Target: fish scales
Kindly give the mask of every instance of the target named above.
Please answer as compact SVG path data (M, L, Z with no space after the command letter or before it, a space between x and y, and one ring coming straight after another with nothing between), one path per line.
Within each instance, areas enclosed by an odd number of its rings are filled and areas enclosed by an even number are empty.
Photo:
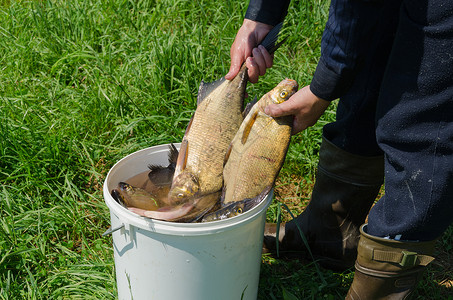
M223 164L225 154L234 135L238 129L242 121L243 95L245 91L244 85L245 70L232 81L224 81L222 87L210 94L199 104L189 131L185 138L188 142L189 148L187 155L187 168L197 175L200 186L200 193L204 194L214 192L220 190L223 184L222 177Z
M197 102L197 108L186 130L181 146L171 188L168 195L169 202L174 204L187 202L196 195L201 195L221 191L223 184L222 172L225 155L231 141L238 129L243 119L242 114L246 87L248 78L246 66L244 62L237 75L231 80L221 79L212 83L201 83L198 93ZM284 42L276 43L282 23L275 26L267 35L261 43L271 54Z
M199 90L197 108L183 138L181 149L178 159L182 163L178 163L173 179L172 186L169 193L169 200L175 203L179 203L189 200L195 195L201 195L213 193L221 190L223 185L222 173L225 154L234 135L237 131L243 119L242 113L244 104L245 92L247 78L247 69L245 63L236 77L232 80L221 79L216 82L208 84L202 83Z
M236 163L227 165L225 173L235 173L231 168L235 169L243 165L247 165L249 167L241 167L239 172L237 172L238 176L232 178L232 182L227 180L227 184L233 188L227 190L226 199L225 203L240 201L246 198L252 198L261 192L262 188L273 184L275 173L280 169L281 163L284 159L286 152L284 145L288 144L290 138L291 130L290 124L286 124L278 125L274 122L267 122L266 126L259 126L263 128L253 128L249 135L256 134L255 138L242 147L237 147L234 153L229 154L237 158ZM272 145L273 143L280 147L263 147L263 145Z
M224 205L233 202L241 201L247 198L253 198L260 194L264 189L272 186L284 161L291 137L292 116L289 116L277 118L273 118L264 113L264 108L271 103L280 103L286 100L297 91L297 82L287 79L280 83L277 87L262 97L253 107L241 125L231 144L231 149L224 170L224 190L223 201Z

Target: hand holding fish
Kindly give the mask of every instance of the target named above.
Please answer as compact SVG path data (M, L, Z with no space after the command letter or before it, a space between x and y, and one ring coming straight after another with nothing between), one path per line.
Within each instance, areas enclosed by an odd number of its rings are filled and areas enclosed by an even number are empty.
M223 78L211 83L201 82L197 98L197 107L186 129L179 152L172 145L169 156L169 163L168 167L151 165L146 181L140 180L140 187L135 187L127 183L120 182L117 189L112 190L111 194L117 202L140 216L174 222L195 221L221 204L222 199L226 199L223 204L251 199L241 206L222 207L220 212L210 216L211 221L242 213L246 208L250 208L250 203L257 204L267 195L282 164L290 138L292 118L282 118L277 122L262 112L271 99L278 102L283 99L288 99L297 89L297 82L287 79L282 82L253 106L249 106L249 113L246 124L242 126L244 119L244 99L248 76L247 62L243 62L248 55L244 55L239 70L230 80ZM244 144L246 140L252 141L264 135L267 141L271 136L271 143L282 146L284 151L269 151L270 147L266 145L257 148L264 148L266 153L259 154L252 148L252 156L258 157L258 166L276 165L274 169L261 172L271 181L264 181L262 176L257 179L265 186L254 185L259 190L251 196L238 194L238 199L219 197L225 182L235 176L228 176L226 181L224 169L241 159L233 155L226 161L227 149L232 149L231 144L241 125L244 129L239 138ZM264 64L266 69L272 65L271 54L278 49L285 39L277 43L282 23L272 26L246 21L243 26L245 39L237 37L240 45L238 49L247 44L251 49L259 42L259 47L242 53L254 53L254 64ZM276 136L284 138L279 143L271 133L274 123L285 132ZM233 183L232 188L225 189L225 195L235 194L235 187ZM155 188L150 191L143 190L144 187ZM163 188L169 193L160 195ZM242 185L243 176L237 181ZM251 148L250 144L258 144L249 142L246 148ZM271 163L259 163L264 159ZM144 174L137 174L133 179Z
M265 108L265 113L273 117L279 117L289 115L294 115L292 131L293 135L315 124L330 104L330 101L323 100L312 93L309 86L305 86L296 93L288 100L279 104L271 104Z
M225 76L226 80L231 80L236 76L245 61L248 69L249 82L255 83L258 81L258 77L264 75L266 71L266 69L272 67L273 61L273 57L262 45L258 46L266 35L272 28L272 26L262 23L246 19L245 19L241 27L238 32L230 50L231 62L230 70Z

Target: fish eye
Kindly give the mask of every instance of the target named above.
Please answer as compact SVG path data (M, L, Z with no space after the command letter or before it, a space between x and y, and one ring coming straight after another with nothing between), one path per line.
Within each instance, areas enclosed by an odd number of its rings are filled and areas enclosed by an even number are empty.
M182 198L184 197L184 194L182 193L180 193L176 196L181 199Z
M283 91L280 93L280 97L282 98L286 98L288 94L288 92L287 91Z
M237 214L238 212L239 214L243 212L242 208L240 206L237 210Z

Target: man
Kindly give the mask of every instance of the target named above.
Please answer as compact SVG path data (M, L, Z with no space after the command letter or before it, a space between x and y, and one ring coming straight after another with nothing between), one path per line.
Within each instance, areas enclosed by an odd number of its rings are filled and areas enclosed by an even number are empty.
M431 0L332 0L328 19L322 39L320 59L310 85L303 88L284 103L267 107L265 112L273 116L294 115L293 133L297 133L314 124L333 100L340 97L336 121L324 127L317 174L311 200L305 211L294 220L281 225L279 237L280 251L288 256L303 255L306 251L296 225L302 229L313 253L323 266L334 269L345 269L355 264L355 275L347 299L377 299L391 297L403 299L411 294L424 267L430 263L435 241L453 221L453 3L449 1ZM256 47L270 29L283 20L290 1L251 0L243 23L231 48L231 66L226 78L232 80L245 60L248 69L249 80L254 83L272 64L272 58L263 47ZM272 253L275 248L275 224L266 224L264 246ZM385 174L385 195L370 209L378 193ZM368 224L363 224L368 213Z

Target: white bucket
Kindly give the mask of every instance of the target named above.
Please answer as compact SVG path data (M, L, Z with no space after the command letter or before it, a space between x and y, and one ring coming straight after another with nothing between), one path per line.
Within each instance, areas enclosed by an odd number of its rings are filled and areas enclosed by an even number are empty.
M257 299L264 227L267 209L272 199L272 191L266 199L249 211L235 217L218 221L203 223L177 223L154 220L138 216L119 205L112 197L110 192L118 183L147 170L147 164L168 165L168 145L159 145L132 153L115 164L109 172L105 180L103 190L105 201L110 210L118 294L118 299L156 299L160 300L183 299L205 300L220 299Z

